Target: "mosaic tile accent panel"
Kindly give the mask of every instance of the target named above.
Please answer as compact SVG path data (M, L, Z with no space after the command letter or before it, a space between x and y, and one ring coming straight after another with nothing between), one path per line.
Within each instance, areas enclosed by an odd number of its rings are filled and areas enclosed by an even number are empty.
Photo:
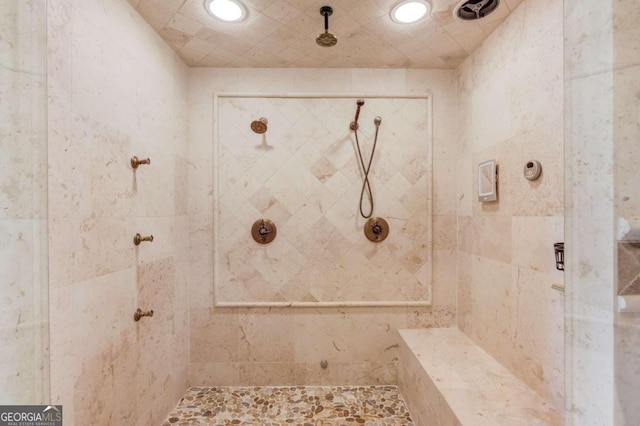
M294 303L412 301L430 301L432 236L431 217L431 138L429 100L425 98L367 98L360 115L359 139L366 165L373 146L375 129L374 116L381 116L382 123L369 178L374 198L374 216L384 217L390 225L389 237L378 245L366 239L363 230L365 221L358 213L363 174L356 152L354 133L349 129L356 107L356 98L221 97L217 97L214 147L216 151L214 202L215 303ZM252 239L250 231L254 221L265 218L271 220L277 225L277 239L268 245L260 245ZM262 117L268 119L268 130L263 136L252 132L249 123ZM364 212L370 209L365 195Z
M233 425L237 424L327 426L367 424L368 425L415 425L396 386L330 387L296 387L261 387L245 388L239 387L189 388L177 406L169 415L163 426L198 425Z

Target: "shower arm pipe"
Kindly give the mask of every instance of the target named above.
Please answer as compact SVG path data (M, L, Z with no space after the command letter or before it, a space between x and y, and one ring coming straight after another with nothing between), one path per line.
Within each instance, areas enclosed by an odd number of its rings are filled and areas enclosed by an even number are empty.
M324 18L324 27L325 33L328 33L328 20L329 14L330 13L326 12L324 14L323 12Z
M358 99L356 103L357 106L354 120L351 124L350 126L351 130L352 130L356 131L358 127L358 121L361 109L361 108L364 104L365 103L363 99Z

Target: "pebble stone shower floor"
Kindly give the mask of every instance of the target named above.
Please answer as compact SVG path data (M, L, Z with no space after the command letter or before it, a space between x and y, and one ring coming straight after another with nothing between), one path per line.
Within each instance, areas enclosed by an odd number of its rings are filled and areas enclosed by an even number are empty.
M292 386L288 387L190 387L176 407L169 415L163 426L194 425L276 425L327 426L354 425L391 426L404 425L415 426L396 386L351 386L347 387L327 386Z

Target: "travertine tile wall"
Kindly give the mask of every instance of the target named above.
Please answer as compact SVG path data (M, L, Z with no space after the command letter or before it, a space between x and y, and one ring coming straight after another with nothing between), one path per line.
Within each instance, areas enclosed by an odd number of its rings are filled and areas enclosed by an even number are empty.
M0 404L40 404L48 402L48 343L47 220L46 67L46 8L44 2L7 0L0 2L0 153L0 291Z
M618 261L617 293L640 294L640 280L636 279L640 269L637 265L640 235L640 174L638 168L640 157L640 119L640 28L637 23L640 18L640 3L632 0L612 1L613 9L613 103L614 161L615 211L618 227L616 234L618 239L622 238L634 240L633 244L619 243L618 247L628 247L634 256L621 257L622 250L618 250ZM618 313L615 318L614 364L616 405L615 404L616 425L640 424L640 408L637 403L637 396L640 391L640 313ZM625 234L626 229L620 229L624 224L621 219L629 223L631 232ZM622 271L629 272L631 268L636 274L623 275Z
M186 67L125 0L53 0L48 2L49 143L50 291L51 325L51 401L64 406L65 425L112 424L159 424L187 387L188 347L188 246L186 134ZM154 310L155 316L135 323L132 316L137 307ZM129 162L132 155L151 158L151 164L133 171ZM154 242L133 246L134 233L154 236Z
M190 384L195 385L241 385L308 383L395 383L398 340L395 328L449 326L455 324L455 270L456 228L455 169L458 147L456 113L457 109L456 82L452 71L315 69L191 69L189 95L189 200L191 268L190 283L191 299ZM213 308L213 116L213 94L222 92L253 94L352 94L358 96L421 94L429 92L433 95L433 152L434 162L433 193L433 306L429 308L319 308L226 309ZM321 370L319 364L322 359L329 360L329 369Z
M613 16L614 4L627 2L589 0L581 3L565 2L564 8L565 28L565 117L566 220L566 346L566 421L567 425L616 424L635 424L615 422L614 407L617 393L614 384L614 304L616 291L615 278L614 147L614 100L613 73L614 65Z
M429 98L367 98L360 114L358 136L364 163L367 168L374 143L376 147L370 167L369 180L373 198L372 206L367 196L359 203L364 177L358 157L354 132L349 127L356 110L355 97L252 97L218 96L214 152L218 159L214 177L214 276L215 306L246 304L341 304L430 302L432 253L431 186L431 118ZM383 243L373 243L364 236L363 229L367 220L360 216L360 211L385 218L391 229ZM272 220L277 227L277 238L268 245L257 244L251 237L252 223L263 218ZM261 136L250 129L251 122L263 116L268 119L269 130ZM375 142L375 115L383 119Z
M456 115L464 129L460 159L457 163L458 185L458 325L472 339L561 411L563 404L563 294L551 288L552 284L562 282L564 276L555 270L553 243L563 241L563 17L561 0L525 0L512 14L465 62L457 71L460 84L462 108ZM482 204L477 199L477 164L495 158L499 166L498 201ZM543 176L533 183L523 177L524 164L531 159L541 161Z

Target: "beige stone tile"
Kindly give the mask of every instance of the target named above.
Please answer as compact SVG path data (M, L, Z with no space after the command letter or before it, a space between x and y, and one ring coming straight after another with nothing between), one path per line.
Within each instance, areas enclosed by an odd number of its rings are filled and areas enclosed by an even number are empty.
M505 2L512 11L516 9L523 1L524 0L505 0Z
M147 23L156 31L161 32L174 16L179 7L174 4L161 3L153 0L142 0L137 4L133 5L140 14L144 16Z
M636 408L631 401L634 387L637 379L635 367L638 359L638 349L633 343L638 337L637 330L629 323L616 324L615 332L616 336L616 348L621 353L616 361L617 365L616 382L623 383L629 380L629 387L625 387L623 394L621 396L621 405L624 416L629 416L626 418L637 418L638 413Z
M202 24L199 22L181 13L177 13L170 19L166 26L168 28L182 32L193 36L197 33L202 29Z
M639 17L640 9L633 1L626 0L613 5L613 19L615 31L614 35L615 61L614 68L619 69L631 66L636 66L640 64L638 53L638 48L634 44L634 40L638 40L638 30L633 21Z
M560 121L554 124L521 136L509 142L511 154L503 168L503 175L507 175L511 183L510 187L514 216L559 216L563 211L564 198L562 189L564 185L564 173L562 139L562 122ZM529 160L538 160L542 166L543 174L537 181L527 181L523 175L523 169Z
M50 213L51 281L52 324L51 369L64 375L51 380L51 399L66 406L65 417L71 424L108 423L116 419L132 424L156 423L184 389L187 379L187 314L188 238L186 165L182 160L186 154L186 67L129 6L126 2L95 3L74 1L71 5L58 2L51 9L52 28L50 34L52 61L49 70L55 99L50 130ZM132 239L137 229L142 233L159 231L157 245L148 245L137 259ZM136 324L132 319L137 303L158 306L155 317ZM141 168L134 174L128 162L132 155L152 157L152 168ZM135 269L139 261L143 271L137 284ZM71 152L78 162L69 161ZM125 63L131 66L113 67Z
M473 285L472 278L472 255L464 251L457 251L457 280L458 284L457 289L457 324L460 329L466 333L468 328L473 320L473 302L471 298Z
M421 371L422 368L418 360L407 346L403 339L401 342L399 363L398 380L399 386L415 422L425 423L435 420L443 424L455 424L456 418L454 414L444 400L441 394L431 380L425 375L415 373Z
M634 66L614 72L614 80L616 117L614 127L616 137L615 146L614 170L616 186L615 191L615 198L618 215L624 217L635 217L640 203L635 195L635 189L639 184L634 165L638 155L635 151L633 142L637 137L637 123L632 117L637 117L638 109L635 94L640 86L640 81L637 76L638 66Z
M603 202L595 203L595 199L603 201L613 199L613 189L610 183L612 178L611 173L613 161L613 148L610 152L604 153L597 150L591 145L596 141L612 141L612 128L605 125L606 117L613 114L611 102L612 90L612 74L602 74L569 82L567 89L567 96L570 101L567 110L566 119L571 130L570 137L573 142L570 153L575 156L571 163L573 172L572 181L573 187L589 187L589 192L572 191L572 197L571 202L575 205L584 206L582 216L586 218L595 217L606 217L611 213L607 203ZM587 169L580 166L588 157L594 166ZM589 105L589 108L579 108L578 105Z
M361 363L351 362L346 363L331 363L326 370L321 369L319 363L305 364L305 383L320 384L322 385L340 382L344 382L350 385L362 385L370 383L377 385L397 384L397 369L396 362L365 362Z
M135 383L145 390L138 392L138 402L141 408L138 413L139 422L159 422L167 405L175 400L187 383L187 368L188 350L185 346L186 340L181 338L187 331L188 324L181 321L180 315L186 312L185 306L176 306L177 299L175 294L179 285L174 258L168 258L149 263L137 268L138 294L137 306L144 310L153 309L154 313L153 317L140 319L137 330L137 341L140 348L137 364L146 367L139 370Z
M234 311L214 311L210 309L191 309L191 315L190 360L194 363L228 363L239 361L241 331L239 324L239 319Z
M457 275L456 254L453 249L447 250L436 250L434 252L433 265L434 263L433 284L433 304L436 305L450 307L451 311L455 311L458 288L456 285L457 281Z
M471 262L469 290L461 290L470 295L467 311L460 322L464 327L463 331L500 362L505 365L509 364L515 326L513 320L516 310L517 293L512 278L513 266L484 258L472 256ZM460 296L465 297L464 293Z
M533 423L540 422L557 425L562 424L562 419L558 412L550 407L544 399L537 395L528 387L457 329L414 330L400 330L403 343L409 351L404 352L403 361L408 360L410 366L415 368L414 374L422 376L422 390L435 397L430 398L442 415L454 412L457 423L490 424L495 421L511 423L523 421ZM505 391L512 395L511 404L507 407L499 401ZM441 405L436 403L438 393L445 403ZM401 381L402 386L415 389ZM478 398L479 388L484 398Z
M414 130L407 129L403 148L387 151L398 155L391 159L386 154L388 147L381 145L371 179L377 201L376 208L384 212L398 232L390 235L389 244L398 249L398 255L391 253L379 263L386 265L375 279L379 287L377 293L359 286L347 285L362 267L362 257L355 251L352 258L345 255L353 243L361 244L366 258L374 260L373 246L362 238L363 221L356 222L354 203L359 198L361 177L357 173L353 147L338 128L348 123L338 111L353 114L353 100L342 99L329 103L325 99L285 98L228 98L223 101L220 110L222 121L219 144L222 166L212 179L221 181L222 196L219 202L218 230L214 232L226 246L219 248L223 259L230 253L233 281L220 281L220 286L228 286L241 276L245 277L245 288L218 288L218 297L226 297L235 293L233 300L251 295L266 301L284 300L295 295L307 301L331 295L331 299L348 300L367 298L384 299L386 292L391 292L390 279L402 282L401 275L408 280L404 288L397 289L395 293L412 299L425 297L428 292L423 285L430 283L430 269L421 270L419 278L422 284L412 277L429 258L431 233L425 223L425 212L429 210L427 167L411 169L412 181L408 180L399 165L428 154L424 138L418 138L412 133L426 131L428 109L422 100L393 99L389 100L369 99L363 113L362 135L365 143L373 131L363 124L377 114L388 116L390 129L395 121L406 120ZM249 224L261 216L276 220L280 237L264 250L255 251L253 241L244 239L238 230L237 221ZM269 110L270 149L263 152L253 150L236 142L254 135L246 129L230 124L248 121L264 113ZM315 280L299 287L291 280L304 281L303 267L321 271L330 290L321 290ZM292 122L301 127L313 142L302 145L288 127ZM251 167L252 178L245 181L238 168ZM309 228L322 229L322 234L309 233ZM191 227L201 229L206 219L206 214L200 219L204 222ZM248 264L251 273L240 272ZM224 211L235 211L233 219ZM194 201L195 209L200 210L199 201ZM316 194L322 196L319 202L313 199ZM212 235L204 228L203 237ZM263 180L265 186L253 186ZM194 178L206 182L208 177ZM245 188L255 188L252 194ZM416 192L416 201L410 198ZM191 244L195 241L192 233Z
M115 217L90 217L77 219L61 219L53 221L50 225L50 251L52 255L51 275L50 280L52 286L63 286L82 281L109 273L125 269L135 265L133 238L135 233L132 221L123 222L123 218ZM113 229L118 229L121 231L114 235Z
M473 226L473 222L474 218L469 216L457 216L457 245L459 250L469 253L473 252L473 243L474 239Z
M214 271L213 267L214 261L214 255L212 251L206 250L189 250L190 256L189 289L190 309L201 308L209 308L213 307L214 300L213 295L214 291L213 287L214 283L213 279L214 275Z
M433 242L435 250L455 249L457 245L457 216L437 216L433 216L434 240Z
M555 255L553 244L564 241L564 217L514 217L512 220L512 229L511 233L512 241L512 262L517 265L540 272L551 273L555 268Z
M471 225L472 245L472 253L476 255L496 260L507 263L511 262L513 254L512 229L512 217L492 215L493 216L473 216Z
M576 5L569 5L565 11L565 23L566 43L568 47L566 54L566 78L573 79L593 75L608 70L613 63L613 50L608 47L613 40L612 24L613 20L613 10L610 8L596 12L591 8L581 8ZM601 55L590 55L585 52L600 51Z
M291 385L300 384L305 382L305 370L304 365L287 362L275 362L269 363L263 362L242 363L239 368L240 383L247 385L256 386L267 385L277 383L280 385Z
M556 406L561 406L563 402L559 396L563 394L562 387L557 387L563 380L564 352L563 348L564 336L564 295L550 288L548 275L519 267L515 277L518 293L517 316L517 328L514 337L515 349L511 363L517 375L533 388Z
M127 416L133 416L136 410L135 393L126 391L135 389L136 373L136 353L133 349L135 340L135 329L131 327L136 298L135 268L129 268L118 272L68 286L50 289L51 338L57 343L51 346L52 384L51 398L56 401L68 402L70 417L81 421L92 415L108 417L109 413L101 412L91 399L90 395L99 395L102 400L118 405L117 411ZM77 327L79 317L84 327ZM103 330L95 334L94 330ZM105 370L109 365L113 369ZM80 341L85 344L77 346Z
M476 182L477 166L472 161L470 157L464 157L458 160L456 168L456 181L457 189L456 193L457 201L457 213L460 215L471 215L474 205L477 201L477 190L473 183Z
M456 179L455 162L448 160L441 160L434 164L433 191L434 209L432 214L439 215L447 215L454 214L456 209Z
M282 363L294 361L294 342L293 337L285 325L289 323L287 316L264 315L258 314L254 315L248 314L239 316L239 324L238 328L240 335L238 354L240 360L251 362L277 362ZM241 380L243 373L242 367L248 364L241 365Z
M235 386L240 385L239 364L235 363L213 362L206 362L202 363L194 362L189 363L189 383L195 386Z
M577 225L574 220L569 229L573 244L565 246L565 259L569 260L568 264L572 271L580 280L580 286L573 288L573 298L575 305L573 315L579 315L580 310L594 308L590 314L597 318L601 315L607 316L605 311L600 311L604 303L613 303L614 288L603 285L603 277L614 277L614 264L613 260L615 244L608 231L609 227L605 223L612 223L604 218L600 220L592 219L585 219L580 221L579 233L573 227ZM571 263L571 259L581 259L577 264ZM597 316L595 312L601 313Z

